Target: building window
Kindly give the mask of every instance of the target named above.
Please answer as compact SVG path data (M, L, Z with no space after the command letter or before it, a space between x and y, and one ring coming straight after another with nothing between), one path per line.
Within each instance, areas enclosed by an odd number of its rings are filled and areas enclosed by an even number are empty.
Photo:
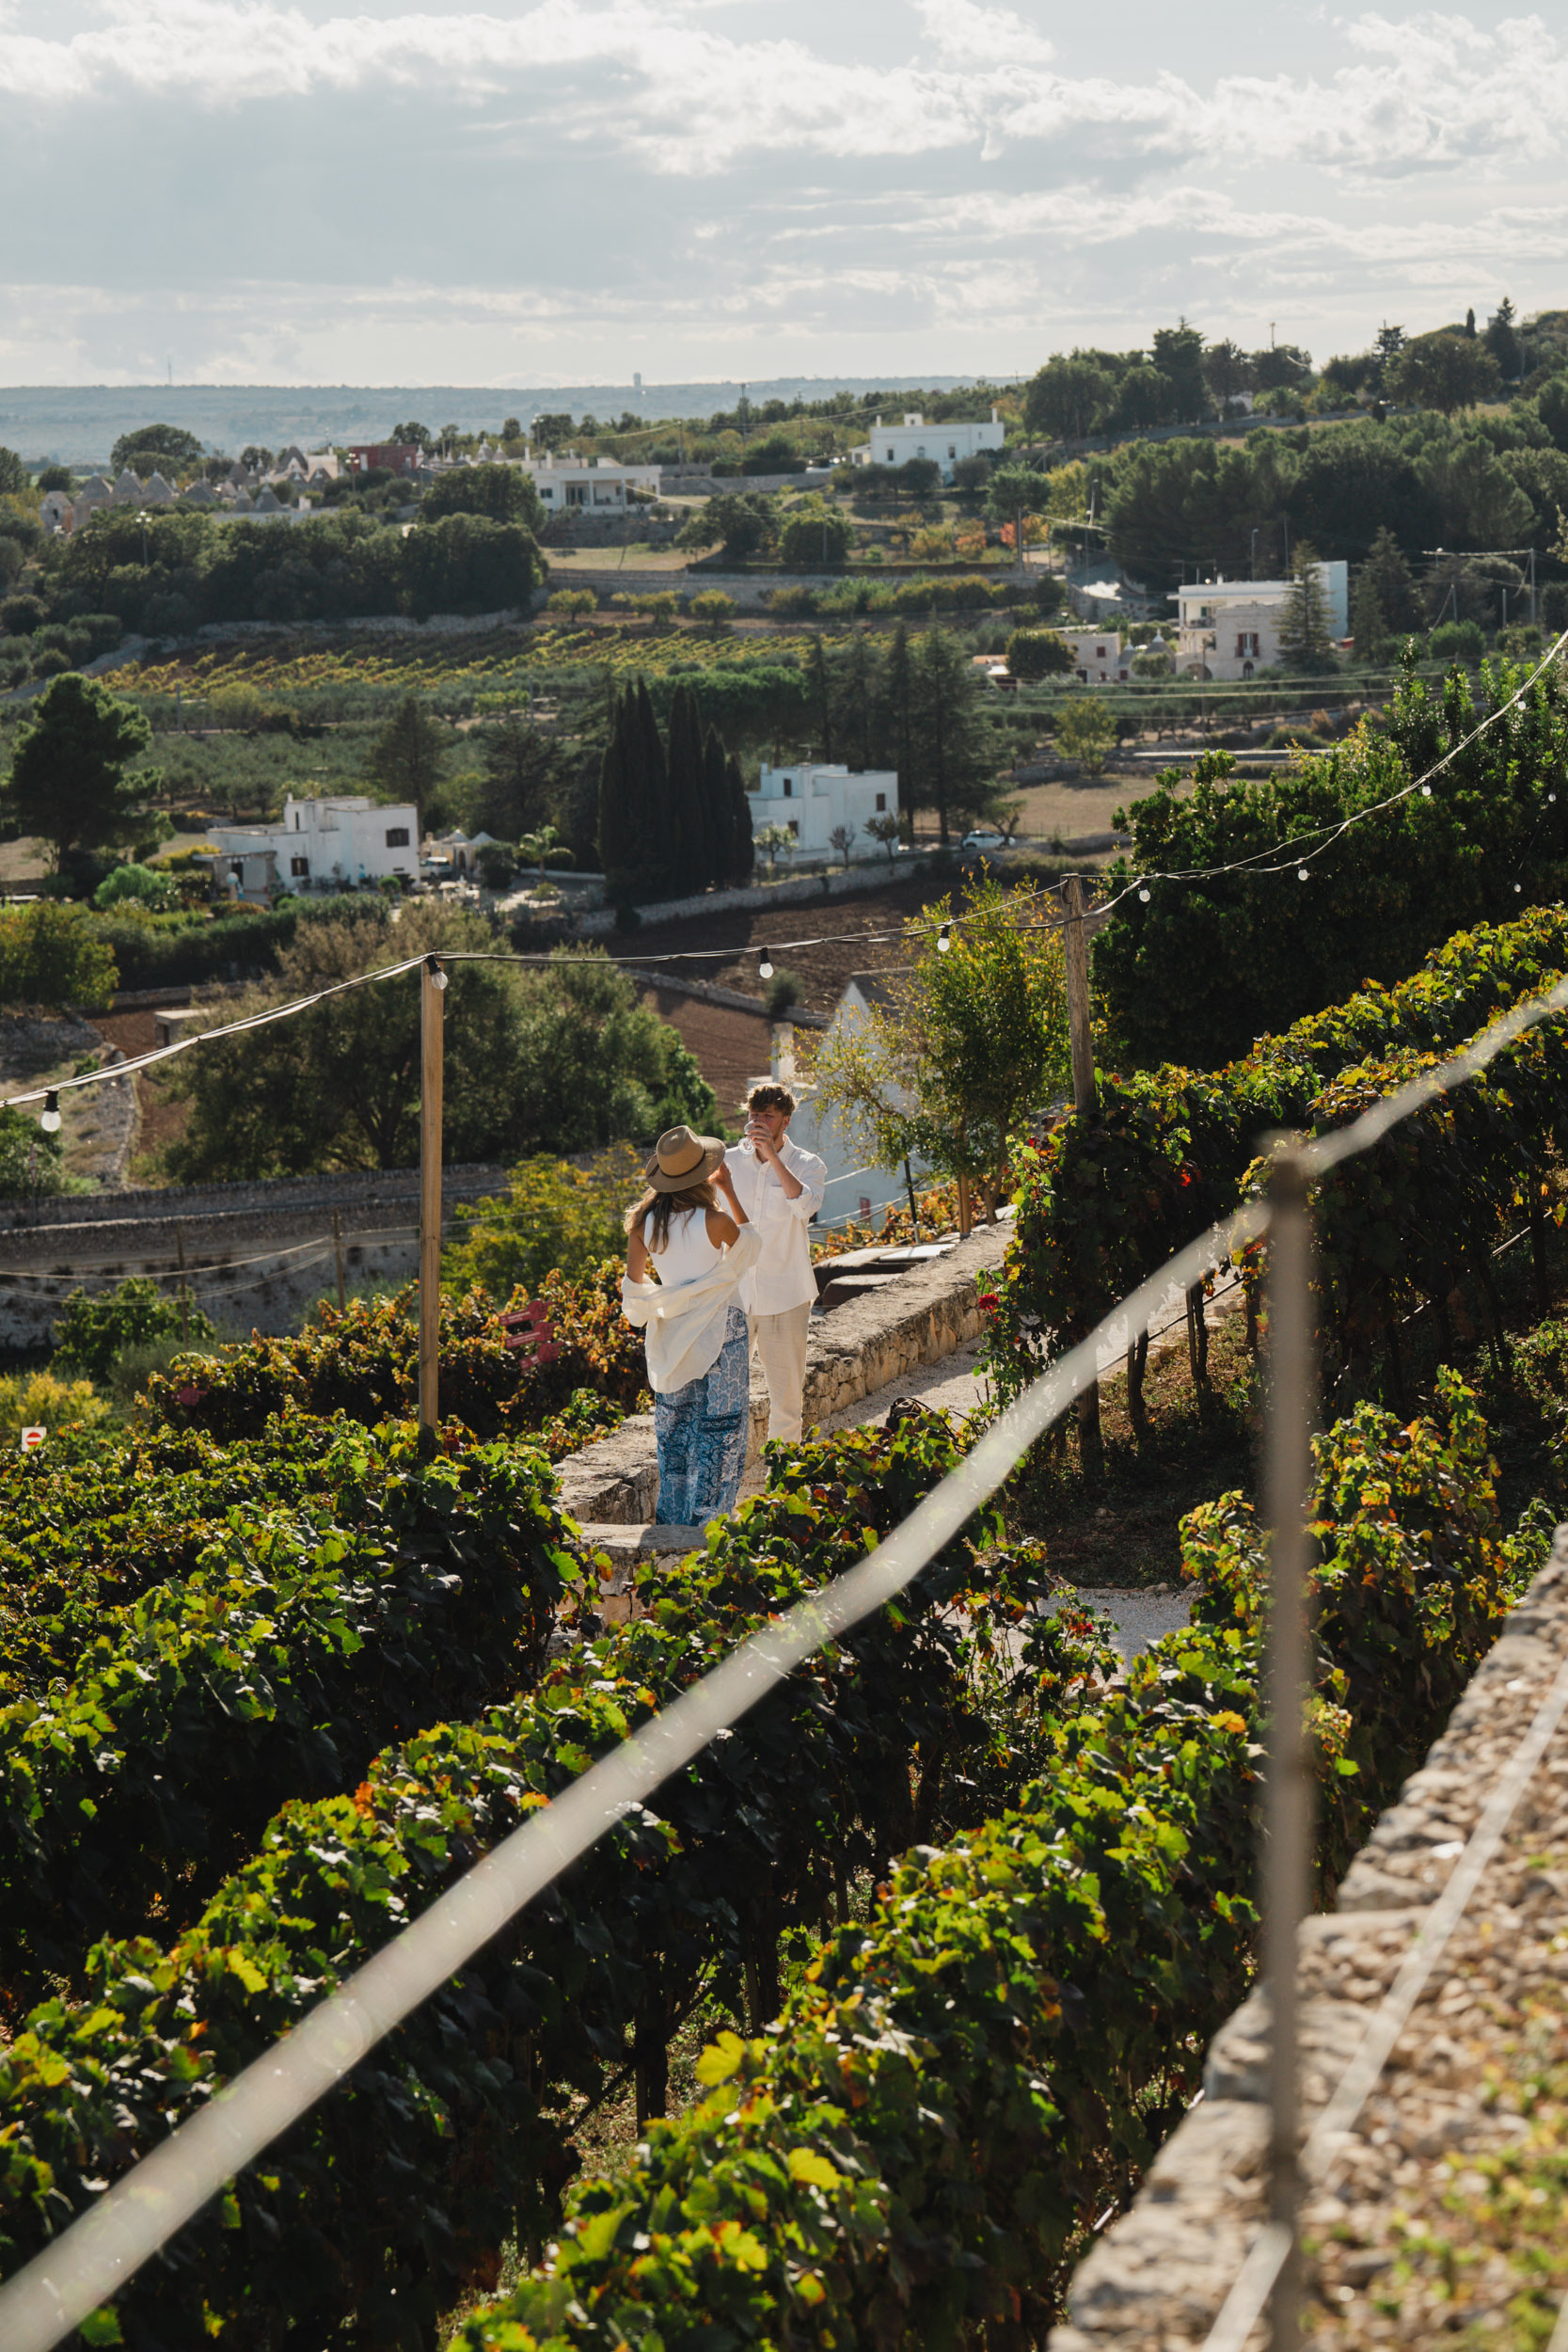
M790 819L788 823L788 829L793 838L798 841L800 836L800 826L798 820Z
M792 797L792 779L788 777L784 777L782 787L784 797Z
M895 453L894 449L890 447L887 451L886 455L887 462L892 465L895 460Z
M886 809L886 795L884 791L879 791L876 795L876 813L884 813Z
M294 828L296 831L300 830L301 824L300 815L297 809L294 813Z
M305 879L309 877L309 858L302 856L292 856L290 863L291 878Z
M948 444L947 454L949 459L956 459L958 453L955 444Z
M409 829L405 827L393 827L388 829L386 834L386 848L392 849L407 847L410 839Z

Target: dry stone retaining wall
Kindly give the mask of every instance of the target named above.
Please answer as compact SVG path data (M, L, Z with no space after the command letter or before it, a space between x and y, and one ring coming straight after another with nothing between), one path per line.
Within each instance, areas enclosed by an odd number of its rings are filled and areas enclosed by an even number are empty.
M1457 2341L1456 2328L1503 2329L1488 2341L1544 2344L1568 2280L1568 2236L1517 2268L1480 2225L1492 2167L1508 2170L1530 2138L1528 2076L1551 2061L1537 2047L1544 2019L1561 2059L1568 1978L1568 1726L1560 1726L1357 2123L1327 2174L1308 2186L1303 2217L1313 2346ZM1568 1653L1568 1530L1560 1530L1554 1551L1428 1756L1346 1874L1335 1912L1306 1922L1300 1944L1302 2100L1307 2127L1330 2096ZM1264 2218L1269 2049L1269 2004L1259 1989L1222 2028L1209 2053L1202 2096L1155 2159L1132 2209L1107 2231L1073 2276L1067 2324L1053 2330L1049 2352L1184 2352L1201 2345ZM1538 2331L1524 2331L1519 2297L1536 2296Z
M914 1367L942 1360L979 1335L984 1321L978 1302L982 1280L1001 1265L1011 1228L982 1227L944 1256L916 1266L884 1288L811 1319L802 1421L808 1430L908 1375ZM565 1458L559 1466L563 1507L584 1522L635 1524L651 1521L657 1505L657 1475L652 1414L630 1417L613 1435ZM768 1402L760 1374L752 1373L751 1460L754 1461L766 1438Z

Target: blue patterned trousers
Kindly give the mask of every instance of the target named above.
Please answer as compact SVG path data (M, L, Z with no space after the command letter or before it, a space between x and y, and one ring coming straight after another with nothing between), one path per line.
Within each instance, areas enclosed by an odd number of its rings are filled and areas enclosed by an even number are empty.
M725 1344L707 1374L672 1392L655 1395L655 1422L659 1480L656 1524L699 1526L733 1508L739 1487L748 1446L750 1417L750 1354L746 1318L738 1307L729 1309Z

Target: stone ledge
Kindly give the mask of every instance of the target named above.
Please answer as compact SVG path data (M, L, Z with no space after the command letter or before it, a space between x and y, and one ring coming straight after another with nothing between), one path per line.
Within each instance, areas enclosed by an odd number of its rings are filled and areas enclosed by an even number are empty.
M882 1291L847 1301L827 1315L813 1314L808 1343L803 1422L808 1431L924 1364L940 1361L979 1335L984 1320L978 1302L982 1278L1000 1267L1010 1235L1010 1225L982 1226L942 1257L912 1267ZM559 1463L562 1506L580 1521L625 1524L650 1521L657 1502L657 1476L652 1413L630 1417L612 1434ZM749 1462L755 1462L766 1438L768 1401L760 1373L752 1374Z
M1337 2082L1487 1802L1494 1781L1516 1744L1568 1649L1568 1533L1566 1528L1431 1751L1382 1818L1343 1881L1336 1912L1308 1919L1300 1933L1303 2119L1309 2124ZM1080 2264L1069 2290L1067 2321L1050 2334L1050 2352L1194 2352L1202 2344L1263 2218L1270 2025L1267 1996L1259 1988L1222 2026L1210 2046L1202 2095L1152 2162L1132 2208L1113 2224ZM1429 2113L1408 2052L1429 2039L1413 2020L1380 2087L1376 2137L1403 2153L1430 2154L1464 2137L1467 2111ZM1544 1772L1568 1772L1561 1733ZM1531 1801L1525 1799L1514 1819L1528 1839Z

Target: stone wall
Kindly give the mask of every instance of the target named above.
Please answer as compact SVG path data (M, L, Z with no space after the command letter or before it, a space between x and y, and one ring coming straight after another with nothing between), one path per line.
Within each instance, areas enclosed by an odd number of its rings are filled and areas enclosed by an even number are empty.
M977 1336L984 1323L978 1302L981 1280L1002 1263L1010 1227L982 1227L946 1255L911 1269L885 1288L811 1318L803 1418L808 1430L925 1364L941 1360ZM657 1474L652 1414L630 1417L613 1436L565 1458L560 1466L563 1507L585 1523L636 1524L653 1519L657 1504ZM752 1372L751 1459L754 1462L766 1437L768 1406L765 1383Z
M1406 2292L1399 2274L1413 2216L1446 2236L1454 2227L1454 2181L1517 2141L1524 2125L1497 2090L1509 2069L1508 2035L1544 1996L1560 2011L1568 1939L1568 1872L1559 1866L1568 1838L1568 1727L1560 1724L1503 1841L1328 2178L1309 2186L1304 2207L1308 2296L1313 2344L1433 2340L1422 2328L1369 2308L1369 2293ZM1560 1530L1552 1558L1516 1609L1439 1740L1345 1876L1335 1911L1306 1922L1300 1943L1302 2101L1308 2128L1336 2086L1568 1652L1568 1530ZM1202 2095L1151 2165L1135 2202L1078 2265L1069 2296L1069 2321L1052 2332L1050 2352L1184 2352L1201 2345L1264 2218L1270 2012L1261 1989L1223 2026L1209 2051ZM1437 2330L1465 2326L1451 2276L1439 2283ZM1480 2264L1458 2266L1461 2288L1487 2278Z
M348 1284L401 1285L418 1270L419 1171L407 1170L314 1176L294 1180L98 1193L17 1207L0 1232L0 1346L45 1345L64 1297L78 1285L93 1291L133 1275L151 1276L171 1288L184 1273L191 1297L223 1327L277 1331L293 1327L303 1309L336 1282L333 1219L337 1215ZM449 1222L454 1203L504 1190L507 1176L500 1167L463 1166L443 1170L443 1206Z

